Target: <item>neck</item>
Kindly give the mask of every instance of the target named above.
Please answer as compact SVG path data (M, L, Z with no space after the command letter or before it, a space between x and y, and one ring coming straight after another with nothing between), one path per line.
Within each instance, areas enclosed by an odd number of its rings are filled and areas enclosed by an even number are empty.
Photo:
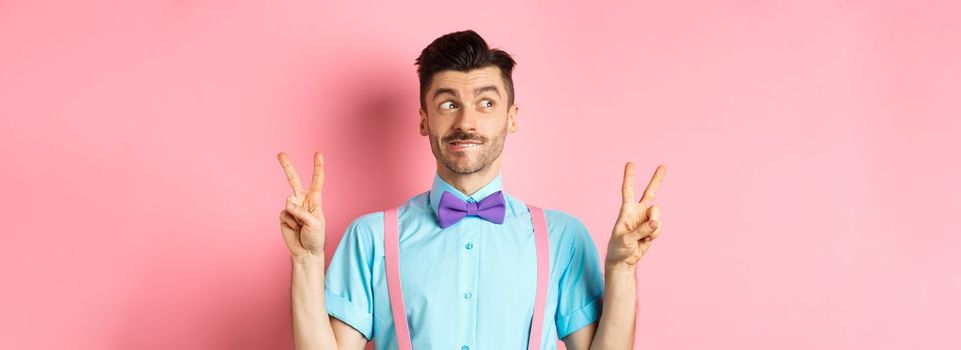
M498 158L489 166L477 172L468 174L460 174L452 171L438 161L437 164L437 171L439 176L453 187L460 191L467 196L471 196L481 188L491 182L499 173L500 166Z

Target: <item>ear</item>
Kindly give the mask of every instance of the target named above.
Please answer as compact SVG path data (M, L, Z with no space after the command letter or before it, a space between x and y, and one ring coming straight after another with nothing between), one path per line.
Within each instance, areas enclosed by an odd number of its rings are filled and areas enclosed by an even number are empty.
M508 132L513 133L517 131L518 127L516 119L516 116L519 108L516 103L512 104L508 111Z
M419 126L419 131L421 136L427 136L428 134L427 118L427 114L423 108L419 108L420 121Z

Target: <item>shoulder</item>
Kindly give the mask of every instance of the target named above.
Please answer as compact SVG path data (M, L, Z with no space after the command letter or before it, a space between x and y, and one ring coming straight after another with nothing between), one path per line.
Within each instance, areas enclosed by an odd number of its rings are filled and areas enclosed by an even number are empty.
M558 209L554 209L532 203L528 203L520 198L505 193L505 199L507 203L507 211L508 215L520 217L529 220L530 216L528 209L531 206L536 206L543 209L547 222L550 233L553 234L558 230L585 229L583 223L575 216L567 212Z
M352 240L359 244L373 248L380 251L382 244L374 244L383 242L384 232L384 220L385 210L379 210L362 214L349 223L343 238ZM431 210L426 205L426 201L427 193L421 193L411 198L398 207L400 213L402 217L411 217L404 214L408 212L420 213L426 210Z
M350 251L354 251L360 254L360 257L367 259L374 256L377 249L377 243L383 239L383 212L370 212L362 215L353 220L347 227L339 243L335 257L341 250Z
M549 209L545 208L544 212L550 232L561 235L589 235L587 228L579 218L567 212L556 209Z
M575 216L567 212L558 209L554 209L544 208L544 212L547 220L550 224L552 222L560 227L571 228L580 228L584 227L584 226L581 220Z
M542 207L547 223L548 231L552 244L556 244L560 247L566 247L570 249L575 249L589 245L593 245L593 240L586 226L580 218L568 212L562 210Z
M581 219L568 212L556 209L546 209L545 207L544 211L551 240L560 247L566 248L570 252L585 249L596 249L593 239L588 229Z
M562 210L550 208L531 203L527 203L519 198L508 194L504 196L506 197L508 206L507 210L510 215L521 217L529 221L530 215L528 208L533 205L543 209L548 228L549 235L552 241L560 239L569 239L575 236L579 236L590 237L586 227L580 219L570 213Z
M357 231L370 233L376 230L382 230L383 226L384 215L384 211L377 211L363 214L353 220L348 226L348 231L354 230Z

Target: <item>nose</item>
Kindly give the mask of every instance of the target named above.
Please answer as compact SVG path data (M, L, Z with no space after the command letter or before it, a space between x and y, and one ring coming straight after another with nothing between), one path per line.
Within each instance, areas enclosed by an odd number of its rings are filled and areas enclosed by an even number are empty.
M463 108L458 115L457 119L454 124L455 129L471 132L476 131L478 119L480 117L479 112L472 110L468 108Z

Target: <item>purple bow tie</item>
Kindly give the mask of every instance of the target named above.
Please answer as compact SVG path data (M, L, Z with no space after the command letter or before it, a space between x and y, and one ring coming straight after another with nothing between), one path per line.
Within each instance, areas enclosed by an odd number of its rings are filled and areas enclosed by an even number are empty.
M488 221L499 224L503 223L506 209L504 197L501 191L495 192L478 202L464 202L448 191L444 191L441 197L438 209L441 228L445 228L455 223L466 216L473 215L478 216Z

